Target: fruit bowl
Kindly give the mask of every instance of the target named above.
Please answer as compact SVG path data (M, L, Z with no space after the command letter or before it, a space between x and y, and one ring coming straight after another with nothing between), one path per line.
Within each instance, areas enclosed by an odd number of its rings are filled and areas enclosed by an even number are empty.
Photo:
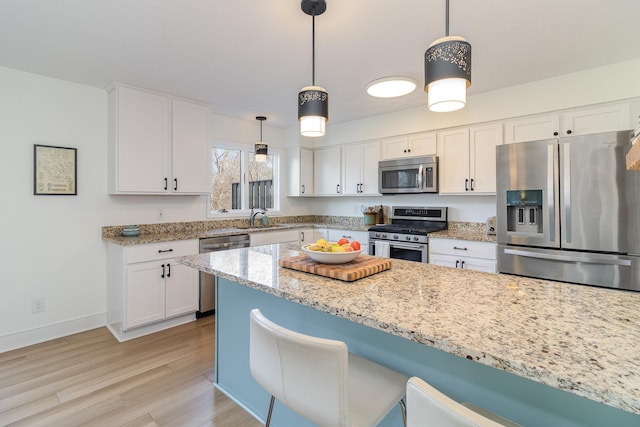
M307 254L313 260L321 263L330 264L342 264L353 261L364 250L362 249L356 251L346 252L325 252L308 249L312 244L304 245L302 247L303 252Z

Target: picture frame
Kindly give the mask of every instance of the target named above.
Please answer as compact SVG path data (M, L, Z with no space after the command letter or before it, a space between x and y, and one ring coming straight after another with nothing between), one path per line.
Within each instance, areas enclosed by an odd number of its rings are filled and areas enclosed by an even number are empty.
M77 149L68 147L53 146L34 144L34 195L77 195Z

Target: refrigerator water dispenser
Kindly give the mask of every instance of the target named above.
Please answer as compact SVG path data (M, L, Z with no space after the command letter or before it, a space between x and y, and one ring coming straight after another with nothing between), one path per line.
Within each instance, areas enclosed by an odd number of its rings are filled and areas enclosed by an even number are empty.
M519 233L543 233L542 217L540 214L542 211L542 190L508 190L506 195L507 203L507 231Z

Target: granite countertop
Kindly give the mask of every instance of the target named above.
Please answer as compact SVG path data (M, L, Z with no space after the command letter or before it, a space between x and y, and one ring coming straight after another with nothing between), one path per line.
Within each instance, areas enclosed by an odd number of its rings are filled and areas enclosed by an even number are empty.
M124 226L106 226L102 228L102 239L124 246L184 240L273 231L281 231L289 229L316 228L324 228L367 231L369 227L362 224L362 220L358 217L276 217L270 219L271 223L267 226L248 227L247 220L205 221L198 221L179 223L146 224L140 226L140 236L126 237L119 234ZM496 242L496 235L486 235L483 223L455 222L450 221L448 230L430 233L429 237L490 242ZM313 222L307 222L310 218Z
M294 245L279 244L181 257L178 262L331 314L463 357L636 414L640 414L640 373L637 368L638 346L640 339L640 293L599 288L449 268L394 259L390 270L350 283L279 267L277 259L300 254Z

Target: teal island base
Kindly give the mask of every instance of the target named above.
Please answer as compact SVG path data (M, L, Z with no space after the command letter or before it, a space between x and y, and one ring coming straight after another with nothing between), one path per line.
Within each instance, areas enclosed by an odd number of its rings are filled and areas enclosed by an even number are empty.
M640 426L640 416L539 383L375 329L218 277L216 288L216 349L215 386L264 423L270 396L252 378L249 366L249 311L259 307L267 317L287 328L315 336L341 340L347 343L349 351L370 359L410 376L419 376L455 400L473 403L527 427ZM272 427L301 427L313 425L277 402L274 408ZM400 411L397 406L379 426L403 426Z

